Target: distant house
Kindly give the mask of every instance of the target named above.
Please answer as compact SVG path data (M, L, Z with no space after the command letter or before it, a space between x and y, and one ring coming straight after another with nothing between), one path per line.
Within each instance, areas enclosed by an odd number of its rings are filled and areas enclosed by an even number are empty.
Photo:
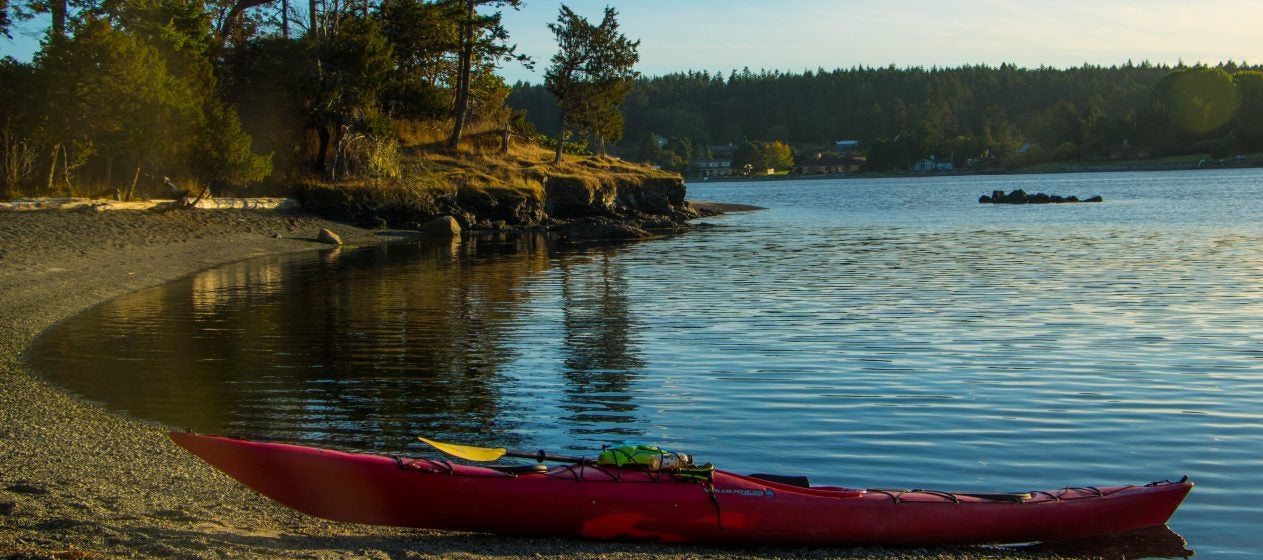
M692 162L693 167L697 170L697 176L704 179L732 175L731 160L711 159L704 160L696 160Z
M839 140L835 142L835 150L839 152L844 152L858 149L860 142L856 140Z
M794 173L806 175L834 174L849 173L858 171L867 163L865 158L861 156L829 154L816 152L799 157L795 164Z
M933 154L930 157L916 161L913 166L913 170L917 172L946 171L951 171L955 168L951 161L938 161Z
M1112 145L1105 148L1105 155L1111 160L1131 160L1150 159L1152 151L1151 148L1132 146L1126 140L1122 144Z

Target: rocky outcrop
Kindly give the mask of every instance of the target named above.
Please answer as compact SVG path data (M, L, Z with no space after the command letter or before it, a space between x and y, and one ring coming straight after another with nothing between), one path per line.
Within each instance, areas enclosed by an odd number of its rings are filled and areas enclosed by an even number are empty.
M688 220L700 216L685 200L686 187L681 177L640 177L627 174L593 175L556 175L539 178L535 185L519 188L459 188L456 192L401 186L381 188L344 187L325 185L302 185L297 189L303 209L328 218L376 227L424 230L440 218L447 218L442 227L433 225L446 236L457 235L463 230L493 230L535 228L567 229L567 237L587 239L620 239L639 238L654 230L686 229Z
M647 178L636 180L602 179L591 177L554 176L544 179L546 202L545 208L550 216L561 219L633 213L670 216L688 208L685 202L686 186L681 178Z
M1095 196L1081 200L1075 196L1064 197L1057 195L1048 195L1043 193L1029 194L1019 189L1006 194L1002 191L993 191L991 195L982 195L979 199L979 203L1002 204L1037 204L1060 203L1096 202L1103 202L1102 196Z

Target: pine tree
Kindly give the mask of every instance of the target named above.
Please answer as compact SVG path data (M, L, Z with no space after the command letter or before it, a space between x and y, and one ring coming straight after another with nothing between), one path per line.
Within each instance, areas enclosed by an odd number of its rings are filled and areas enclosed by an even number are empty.
M517 10L522 4L522 0L447 0L461 7L459 19L459 38L460 44L458 52L457 80L455 84L454 125L448 143L448 149L457 150L468 117L471 95L477 78L473 75L475 62L480 61L493 68L496 62L514 60L530 67L530 57L515 54L516 46L508 43L509 34L501 24L501 14L481 15L476 11L478 7L486 5L498 7L509 6Z
M557 23L549 24L557 39L559 50L553 57L545 76L545 86L555 97L560 108L560 119L554 163L561 161L568 125L574 124L585 128L599 139L621 136L621 116L616 109L630 90L638 74L632 67L639 61L638 49L639 41L631 41L618 31L617 11L606 6L602 22L595 26L562 4Z

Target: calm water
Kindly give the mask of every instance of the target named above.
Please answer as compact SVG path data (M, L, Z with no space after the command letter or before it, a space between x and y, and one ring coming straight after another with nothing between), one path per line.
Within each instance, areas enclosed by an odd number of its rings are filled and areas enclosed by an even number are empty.
M422 453L412 436L573 452L615 441L647 441L680 448L732 470L811 474L816 482L853 486L1013 490L1173 479L1188 473L1199 485L1169 525L1202 557L1251 557L1263 551L1263 205L1263 170L1201 172L695 184L691 198L760 205L770 209L705 220L719 226L663 240L609 247L557 247L538 237L476 240L453 246L412 245L246 261L109 302L51 329L29 354L33 367L85 397L129 413L200 431L399 453ZM1011 189L1106 198L1103 204L1013 207L977 204L979 194Z

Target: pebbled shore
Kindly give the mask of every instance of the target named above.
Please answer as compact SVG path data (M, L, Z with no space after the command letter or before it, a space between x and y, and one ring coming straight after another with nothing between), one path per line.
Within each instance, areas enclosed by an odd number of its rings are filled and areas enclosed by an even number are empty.
M50 326L112 297L175 279L209 267L261 255L327 248L310 240L319 228L331 228L349 245L401 241L414 237L412 232L370 231L301 214L248 210L67 212L38 210L0 213L0 558L542 558L1029 558L1035 555L990 548L886 550L878 549L705 549L579 542L554 539L515 539L437 531L392 529L327 522L298 514L261 498L179 449L165 437L166 426L114 414L44 382L24 366L21 356L35 336Z

